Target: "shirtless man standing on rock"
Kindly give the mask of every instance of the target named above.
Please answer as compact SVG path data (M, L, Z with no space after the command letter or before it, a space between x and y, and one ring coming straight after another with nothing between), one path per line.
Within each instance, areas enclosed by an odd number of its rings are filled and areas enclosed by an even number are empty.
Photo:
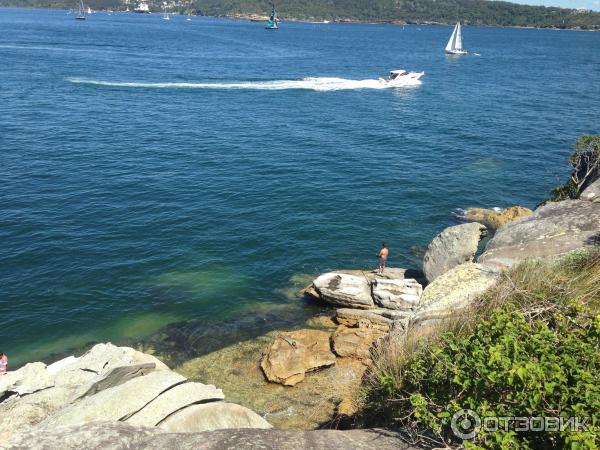
M383 244L382 242L382 247L378 254L379 260L379 274L383 274L386 264L387 259L389 254L389 250L384 242Z

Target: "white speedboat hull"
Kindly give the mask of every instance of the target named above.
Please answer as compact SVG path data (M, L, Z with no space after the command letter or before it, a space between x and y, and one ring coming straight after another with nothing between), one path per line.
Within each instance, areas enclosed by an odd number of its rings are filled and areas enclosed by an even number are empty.
M390 79L379 78L380 82L381 82L391 87L398 86L404 86L418 84L417 82L423 75L424 77L425 72L410 72L407 74L390 80Z

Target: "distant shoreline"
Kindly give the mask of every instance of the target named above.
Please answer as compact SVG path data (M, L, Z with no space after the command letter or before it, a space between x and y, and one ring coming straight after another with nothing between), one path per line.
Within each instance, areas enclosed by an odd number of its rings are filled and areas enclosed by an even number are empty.
M345 18L339 19L302 19L291 17L281 19L281 23L285 23L330 24L352 24L375 25L397 25L402 26L406 25L427 26L454 26L455 22L431 21L427 20L421 21L407 20L383 20L379 21ZM528 29L594 32L600 32L600 28L563 27L527 26L508 25L472 24L466 22L462 22L464 26L472 27L493 28ZM218 19L223 19L256 22L264 22L268 21L268 16L263 16L255 14L229 14L221 15L199 14L188 14L195 17L208 17ZM0 9L23 9L58 10L69 11L69 9L58 7L24 6L0 6ZM127 13L138 14L133 11L115 10L94 10L94 12L103 13ZM187 15L181 12L170 12L169 15ZM151 11L151 14L163 14L162 10Z

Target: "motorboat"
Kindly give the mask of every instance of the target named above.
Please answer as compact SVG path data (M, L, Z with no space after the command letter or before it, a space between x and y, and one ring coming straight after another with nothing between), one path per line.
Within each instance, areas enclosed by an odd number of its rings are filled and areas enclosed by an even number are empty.
M419 80L425 73L424 71L420 72L412 72L400 69L390 71L389 75L387 79L379 78L380 81L385 83L391 86L398 85L402 85L414 83L414 82Z

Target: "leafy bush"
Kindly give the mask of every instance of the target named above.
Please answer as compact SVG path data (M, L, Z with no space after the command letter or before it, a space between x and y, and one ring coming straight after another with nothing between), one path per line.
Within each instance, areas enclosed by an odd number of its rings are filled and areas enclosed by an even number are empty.
M588 431L518 432L512 427L493 432L479 431L473 439L463 443L466 448L528 449L547 448L597 449L600 441L600 318L598 305L600 298L600 252L568 257L557 264L539 263L526 263L507 273L497 285L485 294L469 322L460 327L456 325L434 337L389 345L376 356L363 417L366 425L388 425L393 422L409 434L447 445L460 442L451 431L451 416L463 409L473 410L481 417L588 417Z
M552 192L552 200L557 201L567 199L576 199L587 186L600 176L600 135L587 135L579 138L576 142L574 149L569 157L569 162L572 167L571 178L564 184L553 189Z

